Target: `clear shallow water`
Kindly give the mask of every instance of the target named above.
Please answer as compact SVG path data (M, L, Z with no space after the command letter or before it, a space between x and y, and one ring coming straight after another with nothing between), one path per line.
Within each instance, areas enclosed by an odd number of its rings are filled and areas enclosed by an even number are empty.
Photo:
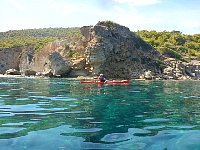
M80 84L77 80L58 79L6 78L0 78L0 149L5 150L68 150L91 149L101 149L105 150L109 149L120 150L200 150L200 81L132 81L129 86L95 85Z

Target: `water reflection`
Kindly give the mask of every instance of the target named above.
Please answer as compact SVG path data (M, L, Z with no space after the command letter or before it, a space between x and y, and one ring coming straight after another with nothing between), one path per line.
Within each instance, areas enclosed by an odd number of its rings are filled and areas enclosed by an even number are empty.
M200 114L199 110L200 104L199 100L200 96L199 90L200 86L197 81L134 81L129 85L125 86L119 85L100 85L80 84L78 80L56 79L18 79L0 78L0 137L1 145L4 149L8 148L23 149L41 149L47 147L44 149L66 149L67 146L71 149L121 149L167 149L174 149L170 146L180 140L184 146L191 147L193 144L195 149L199 144L196 140L200 136L195 133L199 133ZM50 145L45 144L50 142Z

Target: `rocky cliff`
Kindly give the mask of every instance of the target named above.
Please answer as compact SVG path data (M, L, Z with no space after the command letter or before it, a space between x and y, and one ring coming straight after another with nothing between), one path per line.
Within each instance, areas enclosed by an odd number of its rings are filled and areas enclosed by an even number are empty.
M199 62L193 63L178 62L174 60L164 60L164 57L159 53L150 45L137 36L126 27L114 23L106 22L100 22L94 26L85 26L80 29L82 36L76 37L70 37L54 41L49 43L41 49L37 49L32 45L7 49L0 49L0 73L4 73L9 69L14 69L19 71L23 75L62 76L70 77L85 76L95 76L102 72L108 78L122 78L126 79L135 78L153 79L157 78L166 79L186 79L190 78L197 79L199 78L199 68L200 70Z
M63 75L67 74L70 69L70 63L68 63L68 60L65 54L65 46L64 48L65 41L61 40L62 41L55 41L48 44L42 49L37 51L32 47L31 47L25 51L22 52L22 56L21 56L19 68L20 68L20 72L25 75L29 75L31 71L32 73L33 74L37 74L36 73L41 75L44 74L50 74L55 76L60 75L62 76Z
M159 65L157 61L160 57L159 53L152 47L130 31L127 27L121 26L117 24L112 24L112 26L108 26L100 21L96 26L92 26L82 27L81 30L82 33L85 38L86 42L85 54L86 58L86 63L90 68L90 73L95 74L104 73L107 77L112 78L138 78L142 74L143 74L145 70L151 70L154 72L160 72Z
M19 70L19 66L21 57L21 53L23 48L21 47L17 47L13 48L8 48L0 49L0 73L3 74L7 71L5 70L12 69L10 68L14 69Z

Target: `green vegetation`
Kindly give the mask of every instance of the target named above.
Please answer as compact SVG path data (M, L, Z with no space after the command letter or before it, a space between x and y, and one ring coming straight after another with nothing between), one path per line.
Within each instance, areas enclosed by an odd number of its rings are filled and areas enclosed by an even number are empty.
M11 38L0 38L0 48L9 48L21 46L34 45L36 49L40 49L41 48L47 43L52 41L56 39L55 37L15 37L17 38L13 37L9 37Z
M114 28L117 24L118 26L118 24L112 21L100 21L96 24L99 25L105 26L109 28Z
M177 52L174 50L167 47L159 47L158 50L160 53L165 55L166 56L174 58L181 59L181 55Z
M75 28L50 28L34 29L17 30L13 30L5 32L0 32L0 38L5 37L3 38L16 37L30 37L28 36L33 37L57 37L61 38L62 37L66 37L71 36L75 34L80 34L80 29L77 27L73 27Z
M151 31L141 30L143 31L138 31L135 33L139 36L154 47L162 54L166 56L171 57L178 59L183 59L184 56L193 56L200 60L200 34L191 35L187 35L183 34L179 31L175 31L169 32L165 31L161 32ZM14 30L6 32L0 32L0 48L9 48L21 46L25 46L32 45L34 46L36 50L39 49L43 48L45 44L46 44L57 39L68 39L75 43L77 39L81 37L80 28L44 28L42 29L34 29L18 30ZM118 24L111 21L101 21L96 25L102 25L110 28L114 28ZM72 56L75 55L74 52L70 51L68 56Z
M47 43L53 41L57 39L71 38L76 37L80 37L81 33L79 28L45 28L41 29L32 29L20 30L16 30L5 32L0 32L0 48L9 48L21 46L34 45L35 49L40 49Z
M200 34L191 35L187 35L183 34L179 31L175 31L169 32L165 31L161 32L151 31L141 30L143 31L138 31L135 33L148 43L152 45L154 47L161 53L167 56L179 59L183 58L181 57L184 56L194 56L198 58L196 59L200 59Z
M75 59L81 56L82 55L78 52L74 50L71 50L71 49L67 52L67 56L71 58L75 58Z

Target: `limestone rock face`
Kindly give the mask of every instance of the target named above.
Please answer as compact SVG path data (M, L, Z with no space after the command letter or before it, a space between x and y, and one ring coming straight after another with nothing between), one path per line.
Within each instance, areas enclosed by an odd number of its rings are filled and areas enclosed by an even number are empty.
M72 67L70 72L69 75L71 77L84 76L88 76L89 73L88 72L85 68L87 68L86 65L86 61L84 57L77 59L73 61Z
M50 68L54 76L61 75L67 75L67 73L68 73L70 69L70 65L67 63L65 61L61 55L59 54L61 53L55 52L52 53L48 55L50 56L48 58L50 63L49 64L49 70Z
M0 49L0 74L5 74L6 70L10 69L14 69L19 70L20 57L22 50L22 48L20 47L16 47L14 48L10 48Z
M0 73L2 74L6 73L6 70L12 69L10 73L12 74L17 73L28 76L32 75L53 77L54 76L65 76L69 77L86 76L96 76L102 73L109 79L114 78L131 79L138 78L151 80L154 79L200 79L200 61L183 62L170 58L163 59L165 58L157 52L153 47L145 42L126 27L113 23L109 24L100 22L93 26L85 26L80 29L83 36L79 35L70 37L64 39L56 40L47 44L41 49L37 49L32 45L21 47L10 48L4 49L0 49Z
M25 75L30 75L28 74L27 74L27 70L31 70L35 72L36 72L37 76L39 74L48 74L49 76L50 72L51 72L53 76L66 76L70 69L70 64L65 53L65 42L67 41L55 41L48 44L42 49L38 51L35 50L31 48L27 49L26 51L22 53L20 64L20 71Z
M138 37L133 33L126 27L116 24L112 27L105 26L99 23L93 27L91 26L81 27L81 31L87 42L85 50L86 62L89 68L88 70L91 74L95 74L104 73L107 77L112 78L138 78L142 74L143 74L145 69L150 70L153 72L158 72L159 70L158 65L157 67L156 61L160 56L154 48L148 44Z
M189 62L183 62L179 60L179 61L176 60L172 58L169 58L165 60L164 61L167 66L164 70L163 73L164 76L162 77L165 79L177 79L181 80L186 79L200 79L200 61L192 61L188 63Z
M35 53L35 51L34 47L30 46L28 47L24 47L22 50L20 58L19 69L22 75L28 76L30 75L34 75L33 72L37 72L35 71L31 68L31 64L33 60L33 57Z

